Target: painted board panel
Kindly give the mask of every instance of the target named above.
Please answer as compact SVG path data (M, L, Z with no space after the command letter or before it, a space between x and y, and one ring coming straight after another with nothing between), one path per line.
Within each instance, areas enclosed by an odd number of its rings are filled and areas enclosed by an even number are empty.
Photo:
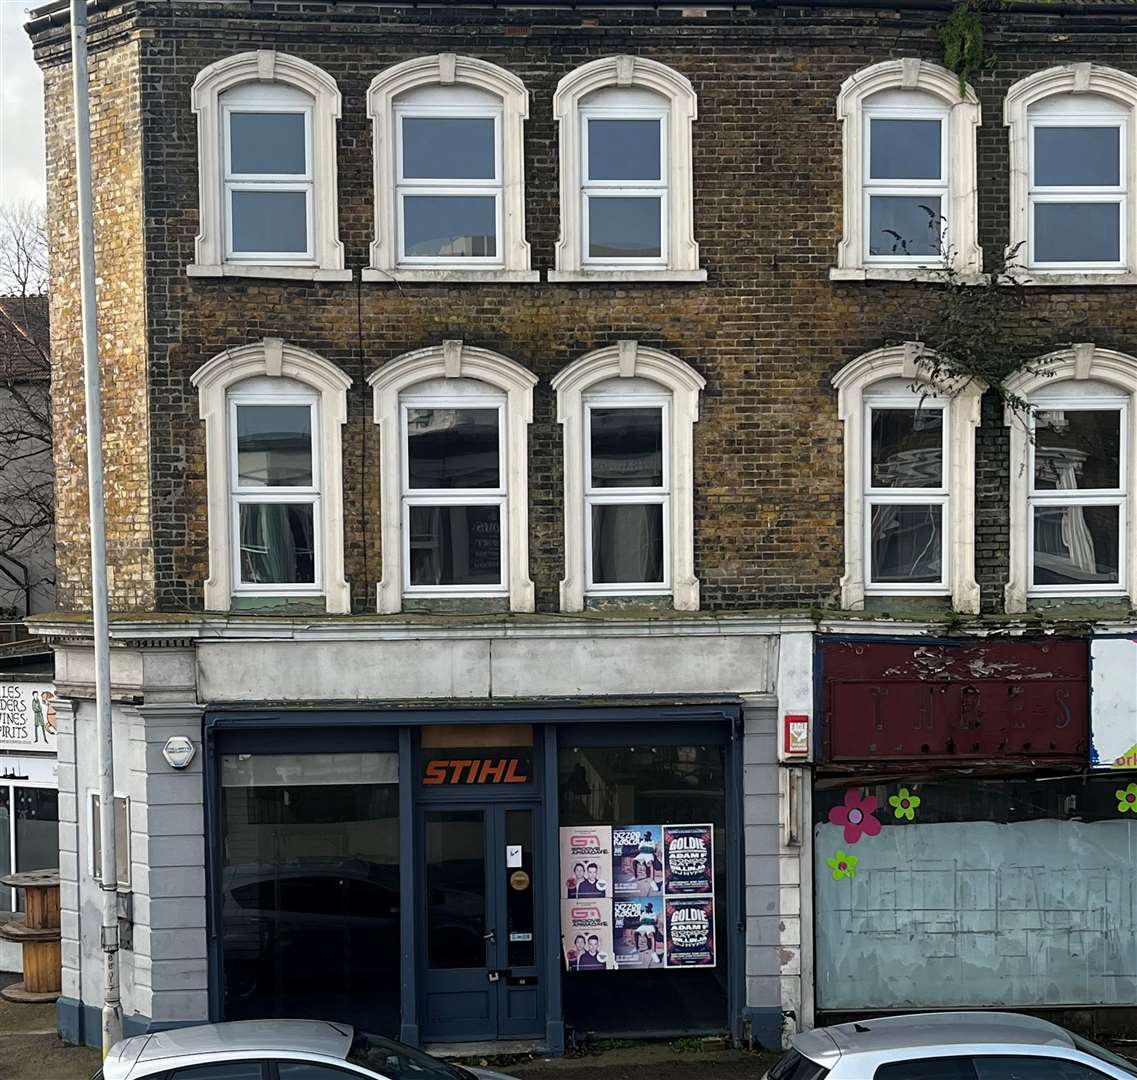
M1091 764L1096 767L1137 769L1137 636L1121 638L1099 638L1091 640Z

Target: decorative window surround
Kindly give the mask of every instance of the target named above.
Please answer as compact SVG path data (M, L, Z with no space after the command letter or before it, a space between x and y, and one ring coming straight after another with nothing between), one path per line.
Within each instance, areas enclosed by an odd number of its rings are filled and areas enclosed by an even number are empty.
M1080 343L1039 358L1037 372L1021 372L1007 381L1007 392L1026 399L1043 388L1050 391L1064 380L1083 382L1091 380L1106 384L1128 399L1127 424L1122 443L1127 449L1124 464L1127 500L1130 507L1137 506L1137 357L1098 347L1091 343ZM1031 479L1027 471L1030 440L1029 422L1009 408L1004 412L1004 421L1009 430L1010 462L1009 485L1009 579L1003 592L1006 613L1025 613L1032 580L1032 555L1029 542L1028 497ZM1127 594L1131 604L1137 607L1137 528L1127 522L1126 534L1120 546L1122 583L1111 595Z
M1020 80L1011 86L1004 101L1004 124L1009 130L1010 150L1010 224L1008 256L1015 252L1020 262L1024 261L1029 229L1030 128L1029 108L1054 94L1097 95L1118 103L1128 111L1127 136L1123 141L1125 157L1122 163L1127 197L1124 209L1124 242L1126 266L1122 269L1093 271L1028 269L1014 273L1014 284L1066 286L1109 285L1137 285L1137 76L1087 61L1046 69Z
M338 232L336 129L341 112L341 96L334 78L302 58L270 50L237 53L199 71L192 89L191 102L198 119L199 231L195 239L195 261L185 269L189 277L244 277L318 281L351 281L351 271L344 268L344 250ZM221 95L229 89L252 82L278 83L297 88L312 98L311 143L313 179L312 222L315 258L310 264L257 262L226 259L222 150L222 120Z
M557 397L558 422L563 426L565 454L564 469L565 574L560 586L560 610L571 612L584 610L586 589L584 400L590 388L609 379L633 378L657 383L670 397L670 544L668 573L675 610L694 611L699 609L699 582L694 573L693 461L693 427L699 416L699 394L706 384L704 378L690 366L669 353L627 339L582 356L554 377L552 385Z
M975 578L974 518L975 514L975 430L980 420L980 403L985 387L972 381L961 387L936 387L920 370L924 345L911 342L867 352L844 366L831 380L838 393L838 415L844 426L845 522L845 572L841 580L842 608L863 610L866 591L865 492L865 447L869 436L865 429L865 396L874 384L891 378L927 386L928 393L944 397L948 406L948 475L950 499L949 521L945 526L948 559L947 580L954 611L970 614L979 613L979 588ZM908 595L904 588L897 588L891 595ZM914 402L919 400L919 392L913 392Z
M212 611L229 611L234 591L229 481L229 393L244 381L262 376L291 379L312 388L318 394L317 452L321 481L320 549L322 553L322 589L328 614L350 613L350 588L345 578L343 544L343 491L341 427L346 422L347 391L353 381L321 356L276 338L265 338L261 342L226 350L200 367L190 379L199 392L200 418L205 421L210 575L204 586L205 609Z
M549 282L705 282L706 270L699 267L699 247L694 238L692 126L697 116L697 97L689 79L663 64L641 57L621 55L596 60L581 66L561 79L554 96L553 109L559 128L560 172L560 235L555 252L556 266L545 274ZM660 96L668 106L668 150L666 166L668 218L665 246L668 256L666 268L588 268L583 265L582 146L581 103L586 96L608 87L639 87Z
M362 270L362 280L369 282L532 282L540 280L539 271L530 271L530 250L525 234L524 179L524 123L528 116L528 91L518 77L488 61L446 53L412 59L390 67L375 77L368 90L367 111L372 123L373 142L375 238L370 246L370 266ZM395 99L409 91L425 86L450 86L465 84L497 97L502 103L500 138L502 192L500 250L501 266L413 268L399 266L395 147Z
M964 283L977 284L987 281L982 272L982 251L978 240L976 130L981 124L981 106L970 85L961 100L958 76L944 67L914 57L881 62L855 73L843 82L837 101L837 115L843 130L843 235L838 247L837 266L829 271L831 281L861 281L868 280L945 282L945 267L941 259L918 266L888 266L865 263L866 223L864 190L866 166L865 110L868 98L885 90L919 91L937 97L948 111L947 134L948 199L945 212L952 269Z
M405 573L402 528L402 468L400 394L419 383L436 379L477 380L506 394L504 454L505 458L507 534L503 548L508 558L507 578L510 611L531 612L535 610L534 586L529 575L528 514L528 427L532 420L532 392L538 378L512 360L489 350L465 345L461 340L448 340L440 344L401 355L373 372L367 380L373 391L374 422L380 426L380 455L383 575L377 590L377 609L380 614L398 613L403 607Z

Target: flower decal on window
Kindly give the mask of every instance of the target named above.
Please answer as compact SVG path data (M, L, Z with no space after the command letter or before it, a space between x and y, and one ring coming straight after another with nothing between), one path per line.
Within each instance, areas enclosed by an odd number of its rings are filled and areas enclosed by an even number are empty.
M914 820L915 810L920 806L921 800L918 796L911 794L906 787L902 787L896 795L890 796L888 801L893 808L895 817L901 819Z
M834 857L826 859L827 865L831 868L833 880L840 880L844 878L854 878L856 874L856 869L859 859L854 855L848 854L838 849Z
M875 836L881 832L881 823L872 815L878 805L875 796L862 796L858 789L849 789L844 796L844 804L829 811L828 819L830 823L844 827L844 841L849 844L856 843L862 835Z
M1137 815L1137 782L1128 784L1125 788L1114 791L1118 801L1118 811L1122 813L1131 812Z

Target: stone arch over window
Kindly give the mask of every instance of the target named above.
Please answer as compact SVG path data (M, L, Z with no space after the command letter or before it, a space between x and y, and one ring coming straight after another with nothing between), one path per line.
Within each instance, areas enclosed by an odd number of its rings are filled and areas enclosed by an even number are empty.
M195 262L186 269L190 276L252 276L324 281L350 280L338 231L336 132L342 98L334 79L320 68L296 56L268 49L234 54L201 70L192 88L191 102L198 121L199 227L195 242ZM282 250L263 250L266 233ZM231 126L238 118L250 130L231 132ZM268 227L270 221L288 221L294 228Z
M867 595L950 595L954 611L973 614L979 611L979 591L974 570L975 438L984 387L972 381L962 386L944 387L931 384L922 363L923 345L908 343L867 352L844 366L831 380L838 393L838 415L844 426L845 524L845 573L841 580L842 607L862 610ZM873 558L881 553L876 541L887 532L900 533L903 517L920 511L932 524L915 522L912 532L922 527L938 540L938 551L911 561L912 573L883 573ZM889 427L900 433L922 428L924 432L893 448ZM873 446L874 429L880 433L879 448ZM934 429L936 439L926 437Z
M539 281L539 273L530 270L530 248L526 239L524 195L524 124L528 116L528 92L519 78L497 65L475 58L446 53L412 59L387 68L373 79L368 92L368 115L372 122L373 144L375 238L370 249L370 267L363 272L364 280ZM493 122L493 168L484 171L469 163L450 169L451 177L419 177L420 170L405 170L400 110L413 105L418 113L453 123L465 118ZM495 239L492 254L485 243L476 253L417 256L404 243L406 199L451 199L463 197L494 201Z
M949 254L953 269L965 279L977 279L982 271L982 251L978 242L976 158L976 130L981 124L981 104L969 85L961 97L957 74L917 57L884 61L856 72L843 83L836 103L843 134L843 230L832 280L936 278Z
M341 428L346 420L346 394L353 380L319 355L276 338L225 350L200 367L190 379L199 392L200 417L205 423L210 575L203 588L207 610L229 611L235 596L324 597L327 613L350 613L350 590L344 574ZM313 581L266 586L245 580L241 555L241 505L287 505L290 501L312 507L312 536L315 542ZM271 453L255 435L266 433L265 423L250 423L248 451L241 443L239 408L245 403L251 408L311 409L307 429L307 473L304 477L260 476L248 487L240 476L247 468L241 457L268 459ZM295 460L285 465L295 471Z
M707 273L699 267L699 248L694 238L692 130L697 114L697 96L689 80L666 65L640 56L618 55L589 62L561 78L554 96L554 115L559 127L561 232L556 248L556 268L548 272L549 281L612 280L704 281ZM622 205L658 206L658 239L646 243L650 215L641 214L643 236L617 238L589 235L589 207L606 199L623 199ZM628 130L612 131L609 150L636 146L637 158L613 156L601 170L589 172L589 124L625 125ZM630 217L620 209L614 219ZM602 136L598 134L595 146L600 148Z
M699 583L694 570L693 429L699 414L699 398L706 380L687 363L668 353L627 339L581 356L552 379L564 441L565 576L560 587L561 609L567 611L582 611L589 595L639 595L656 592L671 596L676 610L699 610ZM662 572L655 588L641 583L607 585L597 581L589 555L596 507L616 503L624 505L662 505ZM592 409L602 409L610 416L624 409L659 427L659 483L641 483L630 488L618 480L610 486L595 480L590 415ZM658 422L648 414L658 410Z
M473 597L502 596L512 611L534 611L534 589L529 572L528 535L528 428L532 420L532 392L538 378L519 364L495 352L450 340L394 358L367 379L373 390L374 422L380 426L380 445L383 577L378 587L377 604L379 613L400 612L406 597L416 596ZM419 584L412 577L410 539L411 506L430 507L455 506L463 510L476 505L497 507L500 577L495 583ZM489 441L497 452L492 476L461 484L453 478L417 485L413 477L408 427L412 411L425 427L456 427L462 413L475 419L493 409L501 416Z
M1137 75L1090 62L1081 62L1044 69L1014 83L1004 99L1004 121L1010 137L1010 223L1008 252L1028 273L1016 275L1026 284L1137 284Z
M1137 606L1137 530L1132 519L1137 501L1137 357L1084 342L1046 355L1007 381L1007 389L1033 406L1027 416L1008 407L1003 418L1009 429L1010 464L1009 481L1009 576L1005 591L1005 609L1012 614L1024 612L1031 598L1064 599L1123 596ZM1056 552L1036 541L1036 514L1053 516L1059 513L1057 547L1074 573L1038 573ZM1071 467L1046 475L1041 462L1057 455ZM1082 583L1056 584L1060 577L1083 578ZM1109 557L1103 557L1102 546L1109 548ZM1089 456L1097 459L1091 472ZM1076 413L1082 423L1070 423Z

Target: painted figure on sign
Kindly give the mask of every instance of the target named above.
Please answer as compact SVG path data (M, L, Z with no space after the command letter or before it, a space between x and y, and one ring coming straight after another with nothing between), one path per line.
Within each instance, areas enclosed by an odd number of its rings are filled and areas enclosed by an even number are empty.
M43 731L43 740L46 744L49 740L43 710L38 692L33 691L31 699L31 704L34 721L34 743L40 742L40 732Z

